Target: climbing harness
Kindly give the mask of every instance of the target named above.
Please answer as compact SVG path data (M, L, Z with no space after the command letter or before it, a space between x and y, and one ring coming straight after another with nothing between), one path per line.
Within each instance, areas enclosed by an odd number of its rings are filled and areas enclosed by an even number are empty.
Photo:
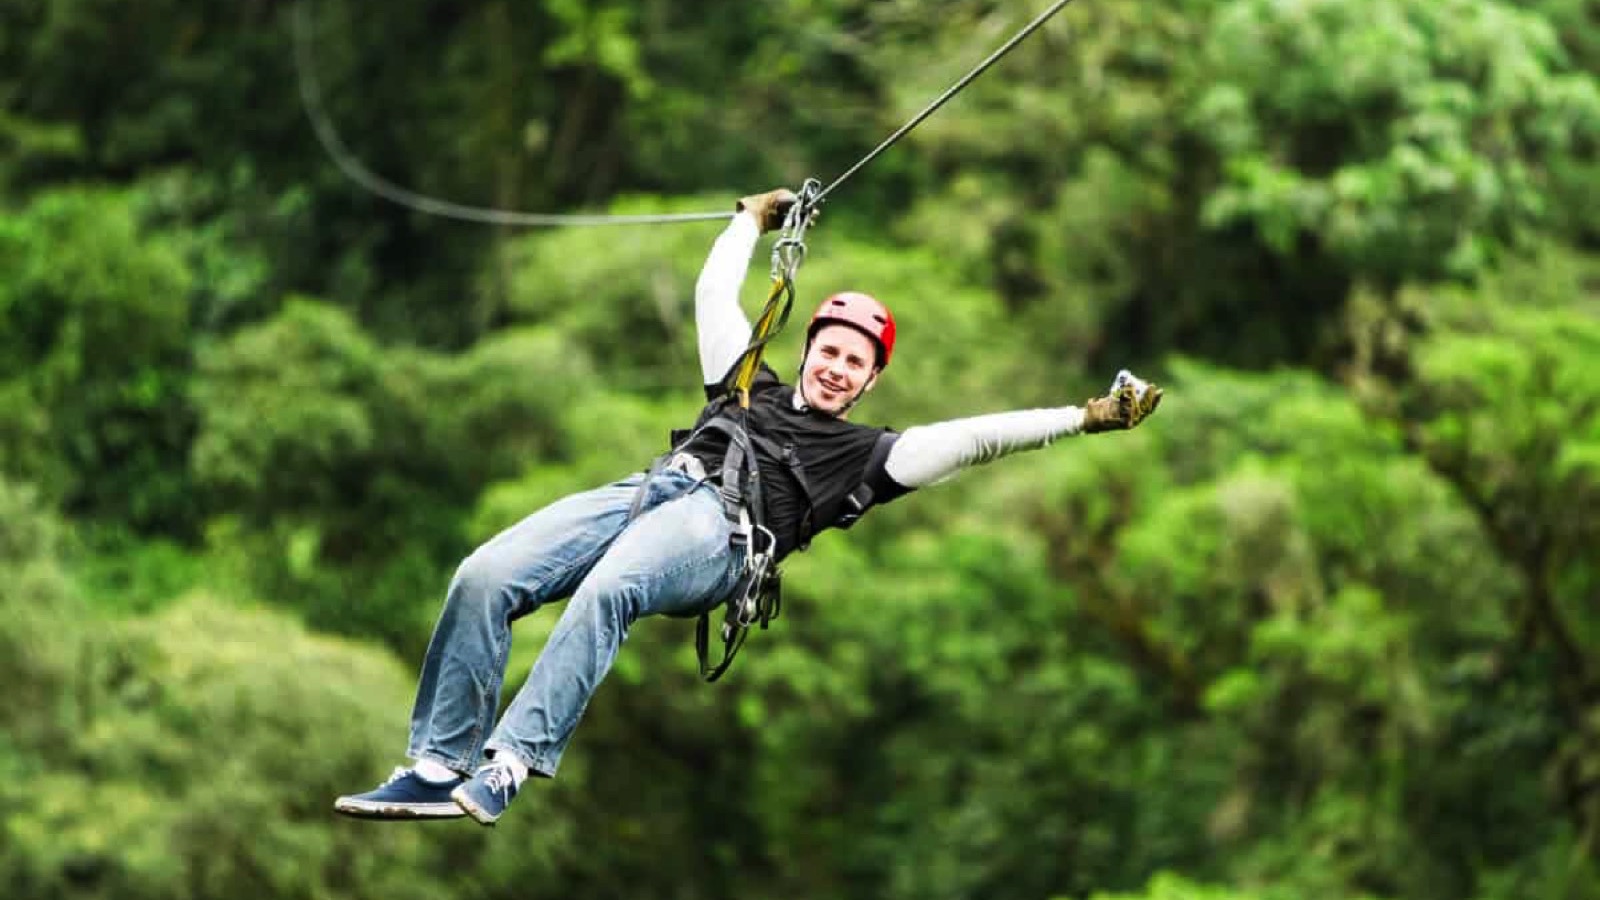
M777 541L767 524L758 452L783 462L807 501L808 510L801 527L802 535L810 529L811 490L792 446L780 446L749 428L750 391L769 343L788 321L795 295L794 277L806 254L805 233L813 218L820 181L808 179L785 214L785 221L771 254L771 285L765 305L752 330L751 340L734 364L723 395L709 402L701 421L691 430L673 433L672 448L654 462L637 491L630 517L636 515L649 482L664 468L677 468L704 482L716 479L730 529L730 543L741 564L740 578L722 604L721 659L711 662L711 618L716 606L698 612L695 643L701 678L714 683L729 667L754 625L766 629L781 610L781 573L776 559ZM728 441L720 468L708 475L697 459L683 450L693 439L707 432L719 433Z

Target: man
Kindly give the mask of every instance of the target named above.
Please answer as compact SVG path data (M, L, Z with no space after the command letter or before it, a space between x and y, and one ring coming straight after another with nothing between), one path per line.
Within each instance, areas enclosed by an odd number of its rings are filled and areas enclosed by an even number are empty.
M579 719L635 620L650 615L692 616L730 597L745 575L747 549L733 539L740 526L717 488L730 440L726 432L703 427L679 444L665 467L554 502L474 550L456 571L425 657L412 716L408 756L416 762L370 792L337 798L336 811L366 818L439 818L469 815L486 826L499 819L529 774L552 778ZM1018 450L1044 447L1059 436L1131 428L1154 410L1161 389L1131 380L1082 406L1008 412L910 428L902 434L848 422L849 411L876 383L895 351L895 321L885 306L868 295L848 291L825 299L810 322L796 387L790 388L763 364L755 377L745 418L762 484L760 523L770 532L774 559L804 548L815 533L849 524L870 508L972 466ZM780 227L795 195L781 189L741 199L735 217L715 243L696 285L697 344L709 403L702 424L725 406L726 388L753 334L737 300L759 235ZM563 597L570 598L537 662L503 716L495 722L513 621Z

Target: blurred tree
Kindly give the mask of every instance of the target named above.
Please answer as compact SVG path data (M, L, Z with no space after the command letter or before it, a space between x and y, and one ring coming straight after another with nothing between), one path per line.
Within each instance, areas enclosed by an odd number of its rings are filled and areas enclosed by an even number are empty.
M189 269L168 238L140 227L128 194L109 190L69 190L42 195L16 216L0 222L0 401L11 409L0 425L0 464L14 476L36 482L50 499L74 514L117 520L144 531L193 536L199 521L182 462L193 425L184 395L189 367Z
M1110 894L1097 892L1091 896L1091 900L1258 900L1271 895L1245 890L1240 890L1196 883L1175 874L1161 873L1151 879L1145 890L1135 893Z
M1322 330L1337 319L1353 284L1371 284L1387 290L1412 279L1469 278L1483 273L1500 250L1558 226L1575 197L1563 192L1600 137L1600 93L1590 75L1574 72L1550 25L1536 14L1486 0L1280 3L1193 0L1177 6L1090 6L1018 51L1002 76L975 84L964 101L913 134L918 146L942 167L912 227L969 259L982 250L987 277L1058 346L1088 345L1103 360L1169 347L1254 366L1285 359L1329 363L1342 351ZM885 72L952 66L918 41L879 55ZM956 13L992 29L1011 16L967 2ZM940 28L940 51L970 43L970 31ZM967 210L952 225L947 208Z
M1435 472L1453 486L1503 560L1516 571L1520 585L1504 607L1515 636L1500 646L1495 668L1514 673L1531 666L1547 684L1562 733L1559 751L1548 761L1550 776L1591 860L1600 854L1600 798L1594 777L1600 766L1600 734L1594 726L1600 687L1600 625L1592 601L1600 590L1600 573L1590 552L1600 541L1592 510L1600 506L1600 381L1592 361L1600 351L1600 320L1576 303L1547 307L1538 295L1417 291L1403 295L1396 311L1386 314L1372 307L1357 329L1366 355L1352 377L1372 405L1402 422L1408 442Z
M193 454L194 476L226 518L217 520L211 537L219 549L233 548L268 596L292 597L318 627L373 634L410 645L434 614L433 601L452 565L466 549L460 527L464 511L487 482L516 472L529 459L570 453L559 422L584 391L586 362L561 348L558 335L536 330L506 333L457 358L377 343L337 309L303 299L287 305L278 316L205 350L193 392L200 423Z

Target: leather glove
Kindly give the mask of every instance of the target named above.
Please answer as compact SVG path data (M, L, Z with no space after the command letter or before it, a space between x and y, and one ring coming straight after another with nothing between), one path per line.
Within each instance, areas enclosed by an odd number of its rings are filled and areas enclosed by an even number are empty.
M762 234L781 228L789 210L798 199L794 192L786 188L779 188L764 193L747 196L740 199L735 207L737 211L749 211L754 215Z
M1106 396L1089 399L1084 406L1083 432L1088 433L1131 429L1153 413L1162 399L1163 391L1157 385L1140 380L1126 370L1121 370L1110 391Z

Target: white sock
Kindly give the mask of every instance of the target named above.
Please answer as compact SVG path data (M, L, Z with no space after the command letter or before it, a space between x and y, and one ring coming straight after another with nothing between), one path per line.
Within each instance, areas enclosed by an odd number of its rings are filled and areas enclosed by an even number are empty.
M441 764L429 759L422 759L417 762L413 769L419 777L429 782L440 783L457 780L459 776L455 772Z
M496 764L505 765L511 769L514 780L514 785L519 788L529 774L529 769L526 763L511 753L497 753L493 759Z

